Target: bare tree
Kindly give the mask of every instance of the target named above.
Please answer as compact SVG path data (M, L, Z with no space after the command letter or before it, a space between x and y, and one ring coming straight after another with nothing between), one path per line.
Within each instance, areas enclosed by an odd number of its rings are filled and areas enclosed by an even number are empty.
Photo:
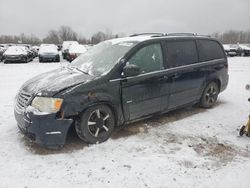
M60 39L62 40L60 41L73 40L77 40L77 33L74 31L73 30L71 27L67 26L61 26L58 31Z
M47 35L46 38L43 39L43 42L46 43L55 44L59 44L61 42L58 31L54 30L50 30Z
M248 31L240 31L231 30L221 33L213 33L212 36L216 38L222 42L222 43L227 44L245 43L250 43L250 30Z

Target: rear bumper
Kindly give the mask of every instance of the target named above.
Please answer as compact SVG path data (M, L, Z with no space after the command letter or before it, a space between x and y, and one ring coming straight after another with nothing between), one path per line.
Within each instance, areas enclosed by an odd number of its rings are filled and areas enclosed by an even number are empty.
M223 82L220 89L220 92L224 91L227 87L229 80L229 75L227 74L224 78Z
M29 112L19 113L15 110L14 112L16 121L21 132L34 142L44 147L50 148L59 147L63 146L65 143L68 130L71 125L73 121L72 119L64 119L60 120L56 118L56 114L37 115L32 112Z

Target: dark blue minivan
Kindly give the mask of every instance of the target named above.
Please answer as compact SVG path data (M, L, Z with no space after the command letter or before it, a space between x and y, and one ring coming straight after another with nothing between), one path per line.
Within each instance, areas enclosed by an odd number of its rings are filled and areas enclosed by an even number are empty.
M187 34L158 34L140 34L124 38L114 39L102 42L77 58L68 66L42 74L26 82L21 88L16 98L15 109L15 115L18 126L22 132L35 142L46 147L59 147L64 145L69 128L74 125L77 134L82 140L88 143L99 143L109 139L114 127L146 118L190 105L198 104L203 107L210 108L215 104L219 93L226 89L228 82L228 64L226 55L220 42L211 37Z

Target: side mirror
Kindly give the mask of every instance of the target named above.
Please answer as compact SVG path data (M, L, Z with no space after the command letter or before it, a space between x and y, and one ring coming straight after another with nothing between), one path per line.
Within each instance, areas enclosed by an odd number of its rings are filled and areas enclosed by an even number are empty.
M123 76L125 77L129 77L136 76L140 74L140 68L136 65L132 64L128 64L124 66L123 71Z

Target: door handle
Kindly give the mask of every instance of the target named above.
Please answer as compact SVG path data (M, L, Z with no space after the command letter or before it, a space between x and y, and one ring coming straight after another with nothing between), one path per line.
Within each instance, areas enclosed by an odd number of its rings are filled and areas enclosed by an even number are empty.
M176 79L180 77L181 75L177 73L176 73L171 77L174 79Z

